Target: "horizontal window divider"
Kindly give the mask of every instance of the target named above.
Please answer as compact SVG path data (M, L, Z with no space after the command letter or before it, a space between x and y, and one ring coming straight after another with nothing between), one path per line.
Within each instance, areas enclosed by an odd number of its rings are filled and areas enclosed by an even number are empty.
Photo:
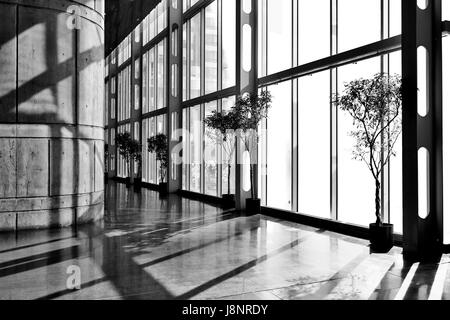
M186 101L182 102L182 108L187 108L198 105L225 98L236 95L236 86L214 92L203 96Z
M262 214L267 216L308 226L352 237L369 240L369 228L348 223L345 223L329 219L320 218L304 214L267 207L262 207ZM403 246L403 236L399 234L394 234L394 246Z
M127 120L118 121L116 126L118 126L116 127L124 125L128 124L131 124L131 119L127 119Z
M180 190L177 194L181 196L181 197L188 198L188 199L201 201L208 204L213 204L217 205L222 203L222 199L219 197L195 192L184 190Z
M160 109L143 114L140 118L142 119L142 120L151 118L162 115L168 114L168 110L167 108L163 108L161 109Z
M273 85L282 82L295 79L304 76L339 67L385 54L388 54L401 49L401 35L379 41L360 47L305 64L267 76L263 77L258 80L258 86L263 87Z
M146 44L141 47L141 55L145 54L148 51L157 45L163 40L167 37L169 36L169 28L167 27L157 35L150 41Z
M123 71L129 66L131 65L132 60L133 59L129 58L121 65L114 70L114 72L111 72L111 77L117 76L118 75Z
M201 0L199 1L184 12L183 17L183 23L184 23L189 20L202 10L202 9L206 7L215 1L216 0ZM230 1L235 1L233 0L232 0Z

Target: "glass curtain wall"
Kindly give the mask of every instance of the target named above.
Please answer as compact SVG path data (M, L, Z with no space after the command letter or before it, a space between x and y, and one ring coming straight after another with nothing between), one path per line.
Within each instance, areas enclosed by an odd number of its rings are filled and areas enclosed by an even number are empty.
M272 93L273 101L268 118L261 127L267 130L260 142L259 149L261 171L259 192L264 204L269 207L296 212L321 218L332 219L346 223L365 226L375 221L374 209L375 183L364 163L353 159L354 140L349 134L353 127L353 122L345 112L336 109L332 102L334 94L341 93L346 83L362 77L371 77L381 72L401 75L401 55L399 51L391 54L361 61L357 61L340 67L305 75L293 80L286 81L266 87ZM259 0L259 67L259 77L269 76L296 66L304 65L343 52L361 47L400 34L401 28L401 0L386 1L376 0L361 1L357 0L289 0L281 2L273 0ZM399 157L392 158L384 173L383 180L383 210L387 221L394 223L396 232L402 233L401 144L400 140L396 146Z
M286 81L273 81L266 88L273 94L273 105L268 118L260 127L268 132L260 139L259 152L260 167L259 192L265 206L347 223L366 226L374 220L374 182L364 164L353 159L354 140L348 135L354 125L348 115L335 107L332 102L334 95L342 92L345 83L360 77L370 77L379 72L401 75L401 52L397 51L366 60L353 62L338 67L332 63L326 68ZM222 165L223 155L221 147L213 144L203 123L204 119L214 111L228 111L234 103L236 90L236 30L236 1L217 0L213 1L185 0L183 4L182 49L182 127L189 133L183 137L183 190L215 196L226 193L228 184L227 167ZM258 15L258 75L261 79L292 68L305 65L374 43L382 47L381 40L401 34L401 0L282 0L259 0ZM133 36L127 37L107 60L109 64L106 80L109 86L109 141L113 146L115 133L137 122L143 147L142 178L145 183L158 184L158 163L147 151L147 138L161 132L167 132L167 83L168 39L168 7L171 1L162 1L143 21ZM394 223L396 233L402 233L402 177L401 140L396 143L397 157L392 158L383 175L383 211L387 221ZM131 72L138 73L142 82L138 88L133 88L136 96L141 96L141 114L135 119L131 110L136 105L131 93ZM123 164L114 154L110 156L110 171L117 164L118 176L126 175ZM444 1L443 19L450 19L449 1ZM232 194L235 187L234 166L230 181ZM448 41L444 38L446 55L450 55ZM132 55L131 47L139 45L139 50L134 50ZM445 82L449 76L444 72ZM136 63L132 72L131 63Z
M111 123L106 122L110 145L115 146L116 133L129 133L142 144L142 160L141 173L143 182L154 184L159 184L159 166L154 155L148 153L147 139L159 133L167 133L167 116L165 112L167 108L167 74L168 54L167 50L168 28L168 0L163 0L149 13L130 35L125 38L106 60L109 64L106 68L106 80L110 84L107 88L110 98L110 104L106 120L111 119ZM124 178L129 176L128 168L123 158L117 152L110 155L109 168L110 172L115 172L117 162L117 177ZM135 166L135 173L139 173L137 164Z
M191 17L184 22L182 31L183 41L182 53L183 57L182 91L183 99L183 128L187 135L183 139L183 166L182 185L184 190L214 196L218 196L228 191L228 173L226 167L222 165L222 148L213 142L204 123L204 119L214 111L229 111L234 103L235 98L224 91L233 88L236 84L236 1L215 0L211 2L192 1L183 1L183 11ZM235 188L234 167L230 175L231 192L233 193ZM209 94L216 94L220 99L208 99Z

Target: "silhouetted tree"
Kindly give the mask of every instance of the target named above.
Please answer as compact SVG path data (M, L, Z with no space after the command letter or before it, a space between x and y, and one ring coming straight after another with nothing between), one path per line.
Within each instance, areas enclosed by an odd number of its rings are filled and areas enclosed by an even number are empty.
M168 146L168 137L164 134L159 134L155 136L148 139L148 152L156 154L156 159L160 164L160 183L164 183L166 180L169 163Z
M257 184L256 177L254 173L256 168L257 162L258 130L259 125L263 119L267 118L269 108L271 107L272 99L271 92L264 90L257 94L246 94L239 96L231 111L237 119L238 123L237 127L238 127L240 131L238 135L244 144L245 150L249 152L250 160L250 169L251 195L252 199L256 199L257 197L255 185Z
M401 133L402 129L401 111L402 105L402 81L399 75L392 76L380 73L369 79L359 79L346 84L342 95L336 96L335 101L336 105L342 110L348 112L353 119L354 129L350 134L356 140L353 152L354 159L365 162L368 167L375 181L376 186L375 203L375 213L378 225L382 225L383 221L381 214L381 202L380 198L381 184L381 176L383 169L388 163L391 157L396 155L394 151L394 147Z
M135 161L140 163L141 159L141 146L139 141L132 139L130 133L126 132L117 135L116 140L116 144L118 148L120 154L128 164L128 168L130 180L131 184L134 180L132 170L131 161Z
M230 181L231 170L236 147L236 136L235 132L239 127L239 119L238 115L234 112L227 112L229 113L213 111L211 115L207 117L204 121L205 124L210 130L207 131L207 135L217 144L221 145L225 155L225 159L227 167L228 189L228 196L231 192L231 188Z

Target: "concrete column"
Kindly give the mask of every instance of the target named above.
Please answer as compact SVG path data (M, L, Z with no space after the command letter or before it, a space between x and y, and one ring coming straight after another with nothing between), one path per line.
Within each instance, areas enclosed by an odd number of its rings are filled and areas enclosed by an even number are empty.
M103 1L31 0L3 0L0 4L0 231L8 231L66 226L93 221L103 217L103 197L104 183L103 179L104 137L103 120L104 88Z

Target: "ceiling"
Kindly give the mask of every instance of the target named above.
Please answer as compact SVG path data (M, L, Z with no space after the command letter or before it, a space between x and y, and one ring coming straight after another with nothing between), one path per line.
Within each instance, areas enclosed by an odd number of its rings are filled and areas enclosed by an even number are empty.
M105 52L106 56L125 38L160 1L161 0L105 0L105 9L106 13L105 18Z

